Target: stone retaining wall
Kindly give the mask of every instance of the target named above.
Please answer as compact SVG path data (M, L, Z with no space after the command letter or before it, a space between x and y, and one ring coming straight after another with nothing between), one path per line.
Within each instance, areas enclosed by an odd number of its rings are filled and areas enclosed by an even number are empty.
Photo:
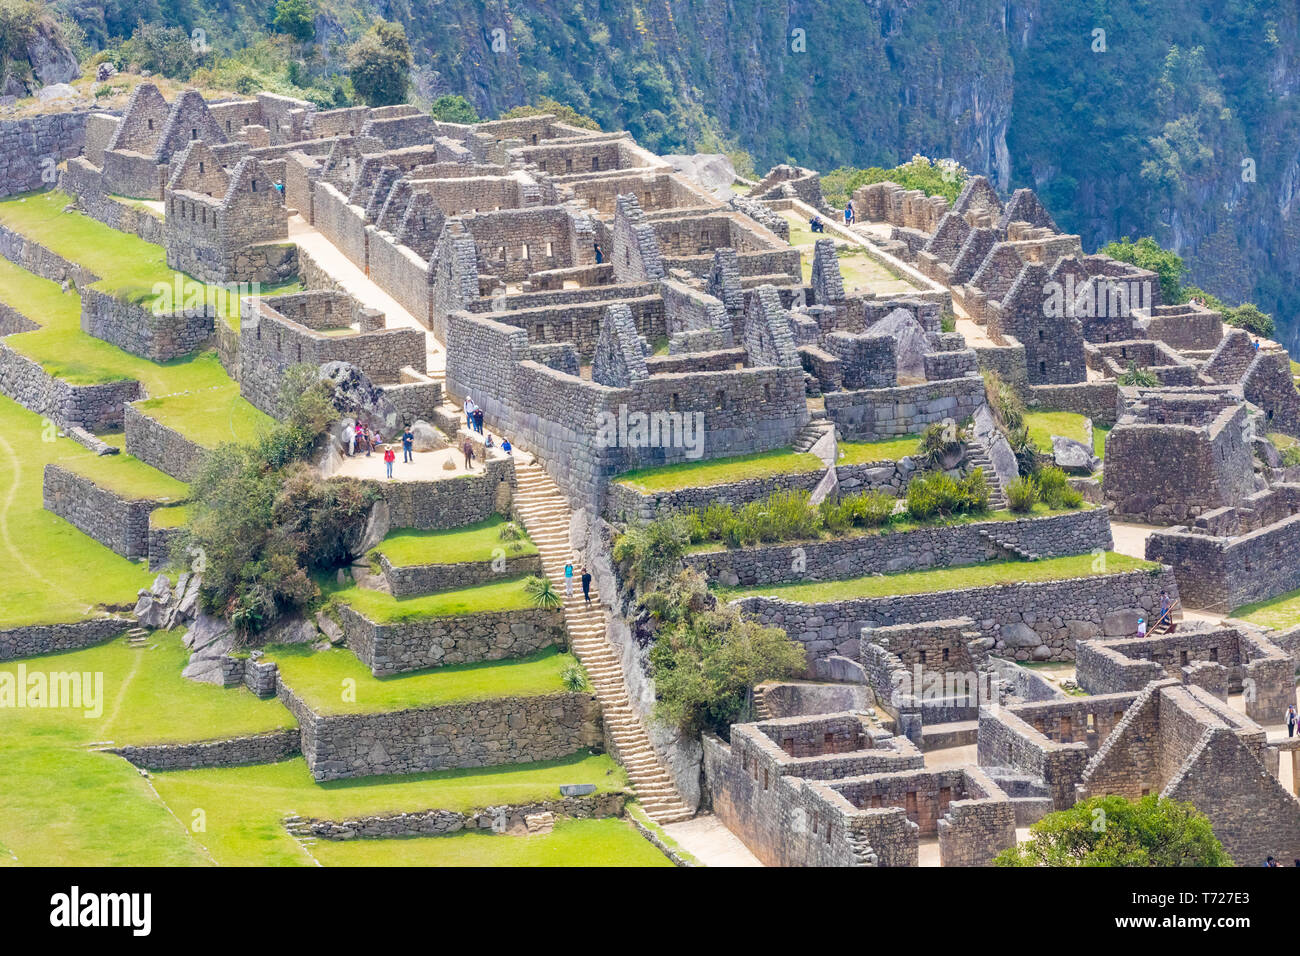
M745 597L735 603L766 626L778 627L805 646L809 662L835 655L857 659L861 628L923 622L961 616L972 617L982 632L996 640L996 654L1018 660L1074 661L1076 641L1102 635L1117 637L1136 633L1137 610L1148 616L1159 608L1162 590L1177 598L1177 587L1170 569L1155 571L1140 570L1042 582L1025 582L966 589L805 604L762 596Z
M192 481L209 451L183 435L128 404L124 409L124 442L126 452L157 469L181 481Z
M90 287L82 289L81 329L88 334L117 346L130 353L158 363L189 355L213 337L216 321L212 308L208 306L162 312L120 299Z
M378 677L433 667L522 657L553 646L564 646L566 642L562 611L537 608L442 617L429 617L402 623L382 624L371 621L347 604L339 603L337 610L350 649Z
M320 839L335 840L436 836L472 829L500 831L524 826L526 816L550 812L556 816L590 819L622 816L628 796L622 793L605 793L583 797L569 797L522 805L489 806L464 812L440 809L361 817L338 821L310 819L295 824L295 829L301 829Z
M540 554L506 557L502 567L496 569L494 561L470 562L451 564L431 564L394 566L381 551L378 556L382 572L392 594L399 597L427 594L439 591L467 587L524 575L539 575L543 573ZM507 542L502 542L503 551Z
M189 743L134 746L130 745L111 749L110 752L122 757L137 767L152 771L164 771L201 768L219 768L278 762L300 754L300 735L298 729L287 729L269 733Z
M1028 403L1032 409L1040 408L1078 413L1091 418L1096 425L1114 426L1118 416L1119 388L1117 381L1109 381L1050 385L1032 385L1028 387Z
M315 714L281 679L277 695L299 721L303 753L315 780L322 781L385 774L403 774L558 759L600 742L600 709L594 695L579 693L558 693L545 696L502 698L436 707L387 712L331 715Z
M983 379L976 374L969 377L890 388L829 392L825 395L826 414L846 440L878 440L920 432L926 425L948 419L959 423L973 414L985 401Z
M54 184L58 163L72 159L80 154L85 144L88 111L78 110L66 112L56 112L0 122L0 195L6 196L47 187Z
M83 476L53 464L46 464L43 475L43 509L66 520L81 531L125 558L131 559L148 556L149 552L149 513L166 502L148 499L127 499Z
M513 498L514 478L514 459L490 459L484 469L473 474L441 480L388 482L382 481L369 482L382 495L390 510L390 527L429 530L447 529L478 523L496 514L500 495L508 502ZM506 492L499 489L503 482L507 487Z
M0 660L23 658L71 650L77 650L97 644L123 633L133 626L133 621L124 618L103 617L58 624L38 624L0 630Z
M910 531L856 535L833 540L702 552L686 555L686 564L729 586L752 586L804 580L827 580L929 568L959 566L1015 557L1016 549L1046 558L1110 549L1113 545L1107 508L1096 508L1049 516L926 527Z
M143 397L140 382L130 379L96 385L72 385L47 373L37 362L0 343L0 392L25 408L67 427L79 426L93 432L122 424L124 405Z
M802 490L811 492L823 478L826 469L818 468L807 473L780 474L719 485L690 487L658 492L643 492L633 486L611 481L606 496L606 515L609 520L623 522L635 519L647 520L670 513L692 509L702 509L713 503L722 503L739 506L752 501L763 499L775 492Z

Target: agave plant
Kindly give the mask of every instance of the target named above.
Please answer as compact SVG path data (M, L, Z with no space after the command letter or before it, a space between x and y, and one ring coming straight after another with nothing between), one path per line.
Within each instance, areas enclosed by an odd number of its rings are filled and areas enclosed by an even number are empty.
M551 610L560 608L563 603L563 599L551 581L544 577L534 576L527 579L523 588L535 607Z
M590 686L586 673L580 665L575 663L570 665L563 670L560 675L562 684L566 690L576 693L588 691Z

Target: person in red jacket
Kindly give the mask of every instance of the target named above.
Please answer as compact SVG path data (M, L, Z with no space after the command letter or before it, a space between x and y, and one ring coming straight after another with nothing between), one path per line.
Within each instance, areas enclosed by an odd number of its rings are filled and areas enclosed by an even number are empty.
M385 446L384 459L388 478L393 479L393 466L395 459L395 452L391 446Z

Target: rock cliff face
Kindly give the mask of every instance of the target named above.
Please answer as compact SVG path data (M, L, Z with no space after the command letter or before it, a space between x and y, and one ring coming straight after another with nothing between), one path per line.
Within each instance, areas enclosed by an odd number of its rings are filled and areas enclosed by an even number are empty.
M52 22L42 20L35 25L27 38L18 43L16 49L5 51L7 55L0 80L0 95L27 96L37 92L41 87L68 82L80 74L78 61L57 26Z

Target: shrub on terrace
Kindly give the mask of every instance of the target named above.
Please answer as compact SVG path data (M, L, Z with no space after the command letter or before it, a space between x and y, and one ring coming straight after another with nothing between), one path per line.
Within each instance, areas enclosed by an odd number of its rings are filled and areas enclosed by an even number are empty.
M925 427L921 433L918 453L929 468L942 468L944 459L956 454L963 446L961 430L952 424L935 422Z
M987 481L981 468L977 468L964 478L956 479L942 472L932 472L913 478L908 487L906 498L908 515L916 520L921 521L938 516L947 517L965 514L979 514L988 510L989 491Z
M1031 476L1024 476L1011 482L1006 486L1005 491L1009 509L1017 513L1025 513L1031 510L1037 498L1038 491L1036 480Z
M315 370L304 366L288 370L280 393L287 418L248 444L227 443L209 454L192 485L193 498L184 545L204 577L199 599L207 612L226 618L245 634L261 631L283 615L302 611L320 596L311 573L333 569L352 559L351 547L375 494L356 481L326 481L302 461L334 415L327 388L316 379Z
M1146 368L1138 368L1135 361L1130 360L1126 371L1121 374L1118 381L1121 386L1137 386L1150 388L1159 386L1159 378Z
M1058 467L1050 466L1040 470L1037 476L1037 498L1052 509L1079 508L1083 500L1081 492L1070 486L1065 472Z
M702 575L687 568L642 602L656 624L649 660L657 694L655 717L691 735L706 730L726 735L732 723L744 717L752 687L764 681L791 677L801 672L806 664L805 651L780 629L766 627L743 617L737 609L719 602L708 591Z
M547 577L533 576L525 580L524 589L532 604L536 607L547 610L555 610L562 606L563 600L553 583Z

